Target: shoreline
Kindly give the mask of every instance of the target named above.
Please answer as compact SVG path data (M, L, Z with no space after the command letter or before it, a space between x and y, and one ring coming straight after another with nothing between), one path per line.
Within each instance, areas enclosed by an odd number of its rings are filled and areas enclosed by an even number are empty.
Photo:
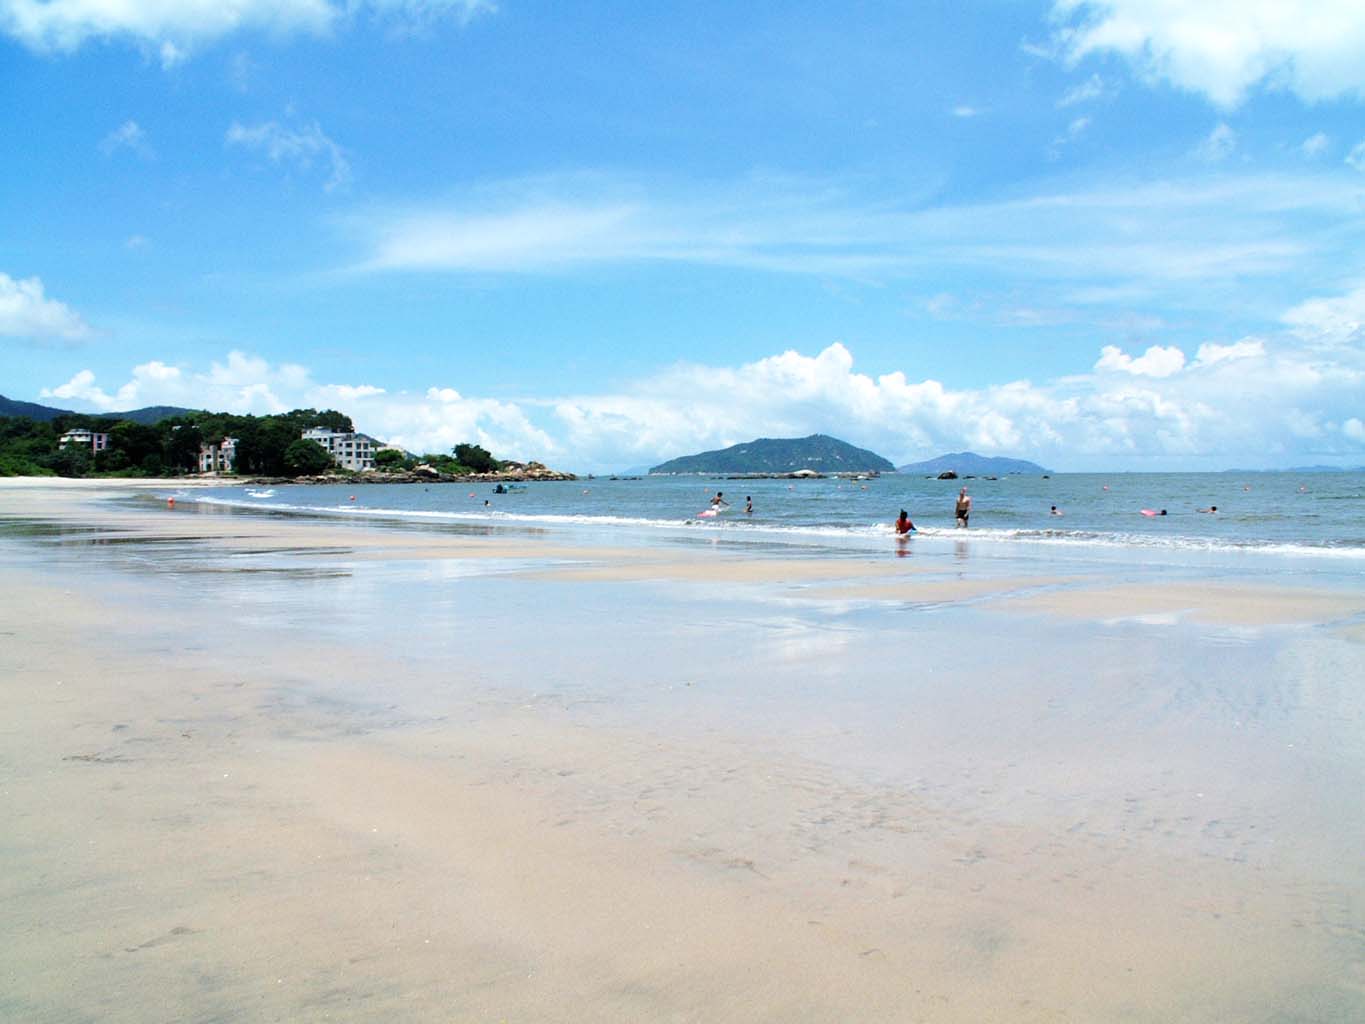
M465 534L109 503L112 487L0 488L0 633L0 764L13 824L0 840L0 939L12 965L0 1009L36 1021L178 1018L329 1020L832 1020L1208 1022L1296 1015L1310 1002L1321 1020L1350 1020L1365 1008L1354 929L1365 914L1358 794L1365 779L1365 697L1346 683L1365 670L1362 587L1316 588L1261 576L1163 587L1159 568L1028 573L984 559L811 558L699 546L585 544L575 532Z

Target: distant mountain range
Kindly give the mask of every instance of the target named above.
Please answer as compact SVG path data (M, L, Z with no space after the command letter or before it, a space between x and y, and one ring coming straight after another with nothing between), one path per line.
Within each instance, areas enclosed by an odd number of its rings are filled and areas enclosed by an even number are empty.
M185 414L196 410L167 406L152 406L124 412L88 414L27 402L12 400L0 395L0 417L15 417L22 416L45 422L53 420L59 416L76 415L89 415L112 420L128 420L145 425L152 425L164 419Z
M724 449L676 458L653 467L648 471L653 474L717 473L731 474L786 473L809 470L821 473L885 471L894 471L894 465L885 458L827 435L815 434L805 438L789 439L761 438Z
M984 457L971 452L963 452L943 455L926 461L899 466L897 472L911 474L937 475L951 470L961 476L972 476L1022 474L1036 475L1051 474L1050 470L1028 461L1001 457Z

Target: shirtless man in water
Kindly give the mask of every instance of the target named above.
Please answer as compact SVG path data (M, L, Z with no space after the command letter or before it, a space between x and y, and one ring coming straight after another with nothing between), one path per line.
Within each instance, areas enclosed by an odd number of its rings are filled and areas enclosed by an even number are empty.
M961 490L955 504L955 514L957 527L962 528L967 528L971 507L972 499L968 495L965 485Z

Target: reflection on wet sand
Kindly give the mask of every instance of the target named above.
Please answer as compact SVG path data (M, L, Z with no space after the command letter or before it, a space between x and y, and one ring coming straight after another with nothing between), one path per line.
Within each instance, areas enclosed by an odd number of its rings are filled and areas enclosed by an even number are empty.
M1365 778L1365 646L1357 642L1360 591L1162 580L1112 586L1092 567L1063 577L975 563L966 553L944 563L770 558L749 565L729 552L546 544L231 517L156 519L70 506L30 531L1 528L0 760L8 826L0 832L0 1015L18 1020L498 1020L1355 1021L1365 1016L1365 878L1359 798ZM67 544L94 523L124 543ZM926 611L906 597L937 588L947 600ZM1216 610L1153 623L1170 606ZM32 513L0 490L0 511Z

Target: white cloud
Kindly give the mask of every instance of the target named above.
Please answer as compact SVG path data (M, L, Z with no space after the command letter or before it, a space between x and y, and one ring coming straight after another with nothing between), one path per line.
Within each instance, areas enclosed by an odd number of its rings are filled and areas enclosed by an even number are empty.
M0 335L38 339L56 339L75 341L90 337L93 332L79 315L62 302L46 297L43 284L39 278L15 279L0 271Z
M323 188L329 191L347 185L351 176L351 169L343 149L325 134L317 122L296 127L286 126L274 120L247 126L234 121L230 126L225 137L226 144L262 152L275 164L286 164L303 171L310 170L315 161L326 164L330 172Z
M1219 162L1226 159L1235 150L1237 143L1237 133L1225 123L1220 122L1200 144L1194 150L1195 156L1207 162Z
M1185 367L1185 356L1182 350L1173 346L1151 346L1141 357L1131 357L1115 346L1104 346L1094 368L1098 372L1115 372L1144 377L1163 378L1177 373Z
M1265 343L1258 339L1244 339L1229 345L1223 345L1215 343L1203 343L1197 350L1194 368L1208 367L1218 363L1237 360L1262 358L1266 355Z
M1233 108L1257 85L1288 90L1309 103L1365 93L1365 6L1354 0L1180 0L1054 0L1054 16L1061 24L1058 47L1073 64L1091 54L1114 52L1126 57L1146 76L1203 95L1220 107Z
M1355 145L1348 154L1345 160L1347 164L1359 171L1365 172L1365 139Z
M1109 90L1098 74L1092 74L1089 79L1067 91L1056 103L1056 107L1060 109L1102 98L1109 94Z
M138 45L168 68L186 59L195 50L241 31L264 31L279 35L323 33L367 15L392 23L428 24L437 20L451 20L461 25L479 15L497 10L488 0L229 0L0 0L0 31L39 53L70 53L93 39L123 39Z
M1189 366L1179 347L1153 346L1135 357L1105 346L1093 371L1042 382L1016 381L966 390L897 370L874 376L857 371L852 351L837 342L812 355L791 350L736 366L675 365L616 392L514 400L469 396L442 382L420 392L394 392L366 383L319 383L309 369L236 352L202 372L151 361L135 368L129 380L107 392L87 369L42 395L86 402L100 411L165 403L260 414L300 407L340 407L367 433L417 452L445 450L471 440L504 457L537 459L581 472L617 469L763 436L796 436L828 432L902 461L962 448L1029 457L1064 468L1113 466L1118 459L1187 460L1214 455L1234 465L1300 449L1349 457L1361 448L1359 396L1365 392L1365 353L1346 348L1325 359L1317 350L1294 347L1292 336L1272 344L1261 339L1204 343Z
M965 119L969 119L979 116L984 112L979 108L965 104L961 104L951 108L951 114L955 117Z
M1288 310L1281 319L1297 337L1316 348L1333 348L1365 341L1365 284L1348 293L1333 297L1309 299Z
M109 157L121 149L127 149L146 159L154 154L146 139L145 132L136 121L128 120L106 136L100 143L100 151Z
M1365 445L1365 422L1358 418L1353 417L1342 423L1342 432L1348 439Z
M1325 153L1330 146L1331 140L1325 133L1318 132L1304 140L1299 148L1303 155L1310 159L1316 159Z
M917 205L915 196L853 202L835 182L752 178L700 192L601 177L573 176L493 183L468 189L458 197L397 208L363 210L338 223L355 235L362 250L352 270L475 273L559 272L612 264L670 262L869 280L914 276L948 267L1016 276L1049 290L1066 278L1110 288L1130 285L1145 297L1160 287L1239 281L1305 270L1316 253L1345 257L1355 250L1365 229L1358 218L1358 185L1344 177L1259 174L1177 181L1115 182L1095 189L1044 193L1006 201L958 206ZM1328 224L1346 225L1345 232L1312 230Z

